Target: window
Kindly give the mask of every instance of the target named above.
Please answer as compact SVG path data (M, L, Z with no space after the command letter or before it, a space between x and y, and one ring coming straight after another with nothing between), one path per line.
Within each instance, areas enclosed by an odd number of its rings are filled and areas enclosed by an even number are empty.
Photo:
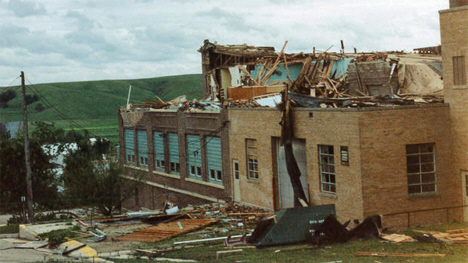
M453 58L453 77L454 85L465 85L467 84L466 80L465 63L465 56L456 56L454 57Z
M221 141L219 137L205 136L205 149L206 165L208 173L208 182L219 183L217 184L222 184L222 160Z
M148 167L148 155L147 136L147 132L143 130L138 130L137 133L137 144L139 160L138 161L138 166L144 168Z
M168 133L167 139L168 137L169 157L169 173L179 175L180 173L179 151L178 135L175 133Z
M335 176L334 157L334 150L333 146L323 145L319 145L319 168L321 183L321 191L328 193L336 193L336 180Z
M341 164L344 165L349 165L349 156L348 147L346 146L342 146L340 147L341 159Z
M202 167L201 154L201 140L199 135L187 135L186 137L187 153L187 158L189 174L188 177L193 179L202 180L202 172L201 165Z
M239 163L237 160L233 160L233 166L235 179L239 179L240 178Z
M153 168L157 171L161 171L164 172L165 170L165 164L164 143L164 134L161 132L154 132L153 134L154 154L155 167Z
M124 131L125 149L126 159L126 163L129 165L135 165L135 154L134 135L134 131L130 129L125 129Z
M248 179L255 179L257 180L259 178L258 173L258 160L257 151L256 140L254 139L246 139L246 143L247 163L247 171L248 171L247 175Z
M436 177L435 154L435 143L428 143L426 144L415 144L406 146L407 167L408 183L408 193L411 194L432 193L436 192Z

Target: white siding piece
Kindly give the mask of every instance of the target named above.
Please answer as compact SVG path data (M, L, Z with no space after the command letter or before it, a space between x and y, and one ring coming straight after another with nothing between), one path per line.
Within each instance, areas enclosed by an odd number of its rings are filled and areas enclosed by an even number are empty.
M237 87L242 85L242 83L241 79L242 75L240 74L244 73L240 71L239 66L233 66L235 67L230 67L229 69L231 76L231 86L233 87Z

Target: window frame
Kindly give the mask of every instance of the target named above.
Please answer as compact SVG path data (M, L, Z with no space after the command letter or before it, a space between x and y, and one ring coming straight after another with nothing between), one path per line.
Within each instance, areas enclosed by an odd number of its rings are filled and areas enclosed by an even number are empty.
M147 131L145 130L136 130L137 143L136 147L135 147L139 157L137 162L135 163L138 167L143 168L148 168L148 146L147 139L148 141L147 135ZM140 134L144 134L144 148L143 145L140 145Z
M168 144L169 161L169 165L168 169L170 174L179 175L180 175L180 162L179 141L179 137L177 133L167 133L166 140L167 138ZM177 146L174 151L171 151L171 140L172 140L175 135L176 140L175 141Z
M186 134L185 138L187 157L187 163L188 173L187 177L192 179L199 180L203 181L202 168L202 164L203 160L202 153L203 155L202 146L203 146L201 141L202 137L200 134ZM194 147L190 145L194 143L198 144ZM190 152L192 147L195 151ZM196 151L196 156L192 157L192 154L195 154Z
M318 145L319 168L320 184L320 189L322 193L324 193L336 195L336 173L335 166L334 145ZM324 169L325 166L328 169ZM326 148L328 148L326 152ZM329 170L331 167L331 171Z
M419 144L406 144L406 157L407 179L408 195L418 195L437 194L437 178L436 155L436 147L435 143L423 143ZM424 175L430 175L433 174L433 181L425 182ZM431 158L432 162L423 162L422 158L428 155L432 155ZM433 148L431 152L423 152L421 151L423 147L429 147ZM416 153L408 151L412 147L418 147L418 152ZM433 190L424 190L424 186L429 186L433 184ZM429 164L432 164L432 171L423 171L423 169L426 170ZM419 171L412 171L411 166L415 166L413 165L417 165ZM414 191L418 185L420 191ZM417 157L417 162L414 162L415 157ZM419 180L416 182L411 182L416 179ZM409 162L411 158L413 161Z
M125 128L127 129L124 129L124 144L125 156L126 156L125 160L125 164L128 165L132 166L136 166L135 157L136 146L134 141L135 139L135 133L134 129L129 128ZM133 147L129 147L129 145L127 145L127 141L131 142L131 143Z
M258 148L256 139L252 139L248 138L250 139L245 139L246 153L247 179L250 180L259 180L258 161L258 156L257 152ZM249 142L252 142L252 145L249 145ZM254 157L255 158L250 158L250 157Z
M153 159L154 161L154 165L153 170L159 172L165 172L166 167L165 158L165 140L166 134L160 131L154 131L152 132L153 140L153 151L154 155ZM162 146L162 152L161 150L158 146ZM161 138L161 140L157 140L157 138ZM162 153L162 159L160 158L161 156ZM157 142L162 142L162 144L160 143Z

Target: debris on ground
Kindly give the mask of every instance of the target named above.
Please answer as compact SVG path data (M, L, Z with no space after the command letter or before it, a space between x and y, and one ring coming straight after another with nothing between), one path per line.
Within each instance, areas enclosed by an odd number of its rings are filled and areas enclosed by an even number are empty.
M396 243L411 242L416 242L416 239L412 238L412 237L402 234L382 234L380 237L385 240L388 241Z
M439 242L449 244L468 244L468 229L457 229L453 230L448 230L445 232L434 231L418 230L414 230L414 232L416 232L423 233L425 238L417 237L415 237L422 240L420 241L424 241L431 242L431 240L434 242Z
M173 221L162 223L157 224L157 225L138 230L132 233L126 234L122 236L116 238L117 241L128 241L151 242L156 242L180 235L200 229L209 225L214 224L218 220L204 219L187 219L178 219Z

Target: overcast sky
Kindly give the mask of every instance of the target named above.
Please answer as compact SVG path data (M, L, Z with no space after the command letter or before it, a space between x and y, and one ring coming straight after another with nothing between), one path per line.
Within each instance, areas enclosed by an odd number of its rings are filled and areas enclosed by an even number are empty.
M448 0L292 0L233 0L229 1L215 0L184 1L180 0L46 0L39 1L19 0L0 0L0 86L6 86L17 77L22 69L33 84L51 82L81 81L107 79L131 79L195 73L201 73L200 53L196 51L207 38L220 44L243 44L274 46L278 52L285 41L289 41L285 51L289 53L302 51L311 52L314 46L320 51L334 45L331 51L339 51L340 39L344 40L346 51L351 52L354 46L360 51L397 50L412 51L413 48L440 45L440 39L438 10L447 9L449 4Z

